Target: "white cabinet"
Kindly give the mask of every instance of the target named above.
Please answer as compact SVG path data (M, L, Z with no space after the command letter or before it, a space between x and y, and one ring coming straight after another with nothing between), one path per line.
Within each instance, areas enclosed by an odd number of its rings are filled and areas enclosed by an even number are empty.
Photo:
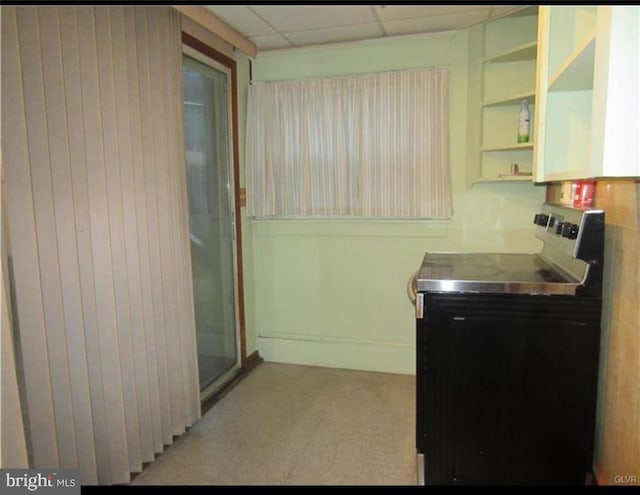
M537 103L534 118L534 181L541 182L607 177L629 177L640 176L640 135L639 48L640 6L540 6L539 11L538 44L538 68L536 78Z
M469 154L468 183L495 181L531 181L533 144L532 125L528 143L517 143L518 123L521 101L527 99L532 117L535 109L535 89L537 42L537 8L527 8L512 15L495 20L471 30L469 40ZM517 164L520 174L511 174L512 164Z

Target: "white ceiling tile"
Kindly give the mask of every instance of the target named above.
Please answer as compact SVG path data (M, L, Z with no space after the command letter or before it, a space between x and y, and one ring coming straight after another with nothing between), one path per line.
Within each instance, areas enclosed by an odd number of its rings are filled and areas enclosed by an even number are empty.
M425 17L443 15L449 15L464 14L475 11L488 10L488 6L476 5L454 5L444 6L440 5L420 6L400 6L389 5L385 6L376 6L375 8L381 20L390 20L409 19L419 17Z
M484 21L487 16L487 12L483 11L477 11L464 14L452 15L447 15L398 20L382 21L388 35L398 35L433 32L460 29L465 29Z
M275 5L273 6L251 6L250 8L277 30L281 32L297 32L312 29L350 25L372 23L377 22L371 6L289 6Z
M493 6L492 18L496 18L501 17L520 10L523 10L527 6L519 5L512 5L510 6Z
M287 48L292 47L292 44L280 35L276 34L277 35L271 35L251 37L250 40L255 43L258 50L267 50L272 49Z
M386 36L379 28L377 18L381 20L388 35L414 34L468 28L479 23L505 16L525 8L527 12L535 13L534 7L517 5L330 5L211 5L206 7L225 22L253 41L262 50L364 39L380 38Z
M207 6L207 8L226 23L247 37L268 35L277 33L268 24L246 6Z
M332 43L376 38L385 36L378 23L369 23L367 24L360 24L349 26L345 26L295 32L288 32L283 34L297 46L302 46L315 44Z

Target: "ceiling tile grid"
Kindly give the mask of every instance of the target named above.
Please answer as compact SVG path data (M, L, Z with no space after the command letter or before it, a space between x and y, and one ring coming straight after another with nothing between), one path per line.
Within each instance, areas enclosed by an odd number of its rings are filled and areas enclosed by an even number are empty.
M253 6L248 8L259 15L274 28L280 32L296 32L324 28L371 23L376 22L376 18L373 9L369 6Z
M207 8L226 23L247 37L251 38L253 37L277 34L277 31L264 21L261 17L256 14L249 8L245 6L228 6L208 6Z
M349 6L335 5L208 5L208 9L227 24L254 42L259 50L267 50L380 38L411 34L429 33L457 29L466 29L480 23L513 13L528 6L518 5L502 5L498 6L484 5L353 5Z
M396 35L413 34L442 31L457 29L465 29L484 21L488 15L483 11L472 11L463 13L432 16L424 16L398 20L394 20L382 21L385 29L389 35Z
M384 37L384 32L378 22L373 23L359 24L295 32L287 32L286 37L293 42L295 46L302 46L316 44L333 43L377 38Z

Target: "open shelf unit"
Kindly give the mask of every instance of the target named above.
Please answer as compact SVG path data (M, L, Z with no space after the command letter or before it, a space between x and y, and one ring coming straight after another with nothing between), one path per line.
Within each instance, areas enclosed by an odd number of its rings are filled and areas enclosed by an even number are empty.
M469 42L470 72L470 84L469 139L469 159L467 178L467 185L486 182L532 181L532 175L510 175L511 164L517 164L521 172L531 172L534 143L532 137L533 121L530 126L530 140L526 143L517 143L518 121L521 102L527 99L532 121L536 103L535 80L537 52L537 8L528 8L517 14L498 19L471 30ZM477 106L472 103L475 98Z

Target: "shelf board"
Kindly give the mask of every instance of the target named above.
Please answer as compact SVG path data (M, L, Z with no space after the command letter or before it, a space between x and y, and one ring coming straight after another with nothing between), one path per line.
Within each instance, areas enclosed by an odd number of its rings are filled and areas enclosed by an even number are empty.
M549 80L548 91L553 92L588 90L593 88L594 63L595 47L595 31L592 31L589 35L585 37L572 53L567 57L558 69Z
M537 42L533 41L516 47L509 50L487 58L483 61L486 63L494 63L513 62L531 60L535 60L537 55Z
M531 91L513 95L507 97L485 101L482 105L484 107L498 106L519 105L522 100L525 99L529 100L529 105L535 104L535 91L531 89Z
M479 183L502 182L532 182L532 175L503 175L505 176L485 177L480 177L473 180L472 183Z
M490 147L484 147L480 150L483 152L515 151L522 150L533 150L533 145L532 141L527 143L516 143L511 145Z

